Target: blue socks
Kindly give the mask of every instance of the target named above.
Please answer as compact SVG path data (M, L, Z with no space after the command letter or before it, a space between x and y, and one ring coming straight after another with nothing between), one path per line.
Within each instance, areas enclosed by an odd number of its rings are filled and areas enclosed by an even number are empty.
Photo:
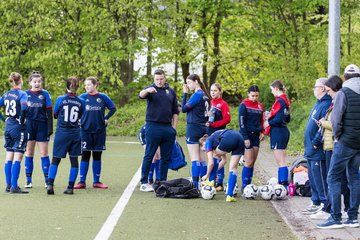
M89 161L81 161L80 164L80 182L81 182L85 183L86 181L86 179L89 167Z
M7 186L11 186L11 177L12 161L10 160L6 160L4 167L4 169L6 181Z
M237 180L237 177L236 172L231 171L230 170L229 175L227 190L226 195L231 196L232 198L234 190Z
M218 179L217 184L219 185L223 185L223 180L225 176L224 167L220 168L222 169L218 169L217 175ZM220 159L213 158L215 159L213 160L218 162L218 164L220 163Z
M58 166L59 165L51 164L49 169L48 178L48 184L53 185L54 181L55 177L56 178L58 167Z
M191 171L192 175L193 183L195 188L198 188L199 183L200 171L200 161L196 160L194 161L192 161Z
M287 187L288 183L288 167L286 166L282 166L284 167L279 167L278 170L278 180L279 184L286 185Z
M72 167L70 168L69 179L69 183L75 183L78 173L78 170L80 169Z
M44 156L46 157L41 157L42 169L44 175L45 181L47 184L48 174L49 170L50 162L49 156Z
M205 174L206 176L207 170L207 165L206 161L201 161L200 164L200 177L204 176Z
M212 180L216 181L216 180L218 165L219 162L214 159L214 165L209 177L209 181L214 181Z
M92 166L93 174L93 183L97 183L100 182L101 165L101 160L95 160L94 158Z
M18 160L14 160L13 165L12 163L11 174L11 187L12 187L16 189L18 186L18 180L20 172L20 161Z
M159 180L160 182L160 159L157 159L155 162L155 168L156 180Z
M249 168L250 167L243 166L242 171L242 189L244 189L247 185L251 183L253 175L254 169L253 167Z
M25 156L25 164L24 162L25 168L26 178L27 182L32 182L33 165L33 157L27 156Z

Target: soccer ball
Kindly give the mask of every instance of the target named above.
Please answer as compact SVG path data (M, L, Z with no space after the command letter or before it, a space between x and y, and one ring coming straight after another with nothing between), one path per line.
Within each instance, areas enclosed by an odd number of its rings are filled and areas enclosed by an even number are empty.
M275 198L279 200L284 199L287 195L287 189L283 186L284 185L278 184L274 186L274 194Z
M273 187L278 184L278 179L274 177L272 177L272 179L271 177L267 183L267 185L271 185Z
M255 199L258 194L258 193L259 190L257 186L253 184L250 184L246 186L243 191L243 197L247 198L248 199Z
M238 185L236 184L233 191L233 196L237 196L237 195L239 192L240 191ZM227 188L228 184L226 184L224 188L224 192L227 196Z
M242 155L239 161L239 166L244 166L245 164L245 162L244 155Z
M210 200L213 199L216 194L216 190L215 187L206 185L201 187L201 192L200 190L202 198L206 200Z
M272 186L270 185L265 185L261 187L259 191L261 196L264 200L271 200L274 194L274 190Z

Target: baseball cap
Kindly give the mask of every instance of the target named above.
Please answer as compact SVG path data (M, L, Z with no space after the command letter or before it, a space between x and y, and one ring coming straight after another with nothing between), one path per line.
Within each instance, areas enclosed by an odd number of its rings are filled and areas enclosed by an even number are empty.
M354 64L351 64L347 66L344 71L344 74L360 74L360 70L359 67Z

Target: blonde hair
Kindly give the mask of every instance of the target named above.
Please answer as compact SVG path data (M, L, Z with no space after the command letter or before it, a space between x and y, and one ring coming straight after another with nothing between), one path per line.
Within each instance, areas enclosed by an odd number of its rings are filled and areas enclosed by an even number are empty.
M18 85L20 84L22 80L22 76L18 73L16 72L12 72L9 77L9 79L10 83L14 85Z

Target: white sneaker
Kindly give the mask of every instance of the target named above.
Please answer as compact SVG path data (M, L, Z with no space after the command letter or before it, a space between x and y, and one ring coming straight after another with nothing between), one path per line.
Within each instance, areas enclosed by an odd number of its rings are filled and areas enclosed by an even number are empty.
M141 184L140 189L140 191L147 192L153 192L154 190L152 185L147 183L143 184Z
M48 185L45 183L44 185L45 189L46 189Z
M32 188L32 182L27 182L24 187L25 188Z
M309 206L301 212L303 212L305 214L314 214L320 211L321 211L321 210L323 207L324 206L322 202L320 205L315 205L313 204Z
M321 211L318 212L310 215L310 219L325 220L327 220L330 216L330 214L326 212L321 210Z
M348 215L347 212L343 211L345 212L342 212L342 219L348 219Z

